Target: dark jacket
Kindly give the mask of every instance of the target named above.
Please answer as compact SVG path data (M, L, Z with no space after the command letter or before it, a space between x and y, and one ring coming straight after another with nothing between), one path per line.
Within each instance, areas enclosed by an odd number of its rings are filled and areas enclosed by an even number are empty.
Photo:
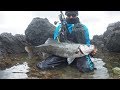
M71 24L69 20L67 20L67 38L70 42L71 41L75 43L78 43L90 45L90 41L88 29L86 26L77 21L78 23L75 22L74 25L72 22ZM59 37L61 28L61 25L62 27L61 23L59 23L56 28L54 32L54 37L53 35L54 40L58 40L58 36L59 38L59 39L63 37Z
M74 20L71 19L70 21L69 19L65 21L67 21L67 33L66 31L67 35L67 40L68 40L75 43L86 44L89 46L90 45L90 41L88 29L85 25L80 23L78 19L74 21ZM94 69L94 64L91 60L91 56L90 55L86 55L86 56L80 58L76 58L76 60L73 60L77 62L77 68L80 70L78 71L86 72L93 71ZM63 38L62 37L58 37L60 36L61 24L58 24L54 32L54 37L53 35L54 40L58 40L56 41L60 40L62 43Z

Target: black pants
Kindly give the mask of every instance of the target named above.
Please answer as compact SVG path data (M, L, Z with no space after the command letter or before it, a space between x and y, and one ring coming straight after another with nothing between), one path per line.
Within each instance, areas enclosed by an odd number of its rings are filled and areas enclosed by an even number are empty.
M47 58L41 62L40 61L37 65L38 68L43 69L51 69L56 67L60 67L66 65L67 65L67 60L68 59L57 56L53 55Z
M46 69L52 69L56 67L59 67L68 65L67 60L66 58L55 56L53 55L47 58L41 62L40 61L37 65L37 67L43 70ZM94 65L90 58L88 57L90 56L83 56L85 57L76 58L72 64L73 65L75 65L78 69L80 72L89 72L94 70Z

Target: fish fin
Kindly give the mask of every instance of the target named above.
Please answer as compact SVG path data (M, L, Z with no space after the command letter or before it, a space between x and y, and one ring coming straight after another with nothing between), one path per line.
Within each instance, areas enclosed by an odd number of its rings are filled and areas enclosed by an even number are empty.
M50 38L48 38L45 43L46 44L52 44L50 43L54 44L52 43L57 43L54 39Z
M69 65L73 62L75 58L67 58L67 61Z

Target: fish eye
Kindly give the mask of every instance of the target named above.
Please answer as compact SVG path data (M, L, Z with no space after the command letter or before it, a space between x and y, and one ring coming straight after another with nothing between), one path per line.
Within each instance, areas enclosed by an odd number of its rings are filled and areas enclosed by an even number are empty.
M79 52L79 50L74 53L76 54L80 53Z
M78 54L78 51L76 51L75 54Z

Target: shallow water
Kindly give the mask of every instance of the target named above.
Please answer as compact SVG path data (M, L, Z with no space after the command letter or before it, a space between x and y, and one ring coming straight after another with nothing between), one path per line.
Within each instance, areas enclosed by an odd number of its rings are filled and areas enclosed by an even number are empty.
M96 58L92 58L93 63L94 61L95 67L98 69L93 72L89 73L81 73L74 67L68 66L64 68L60 69L55 70L57 69L55 69L50 71L51 75L52 73L54 78L63 79L107 79L111 78L109 76L108 70L105 66L104 68L105 63L101 60L103 59ZM5 70L0 70L0 79L27 79L28 77L26 73L29 72L29 68L27 62L22 63L24 64L18 64L12 67ZM58 75L60 76L54 76L53 72L54 73L60 74ZM42 72L46 72L45 75L47 75L47 72L49 71L40 71Z
M28 77L26 73L30 71L28 70L29 68L27 63L25 62L22 64L18 64L10 68L4 70L0 70L0 79L26 79Z
M93 58L92 58L96 68L98 69L96 70L95 70L92 76L93 79L106 79L110 78L108 71L106 67L104 67L105 64L106 63L101 60L103 59Z
M109 79L110 77L108 71L108 70L105 66L104 68L105 63L101 60L103 59L96 58L92 58L93 63L94 62L95 66L97 69L93 71L95 72L85 73L81 73L75 68L69 67L69 65L66 69L65 68L63 73L65 74L62 74L62 78L69 79Z

